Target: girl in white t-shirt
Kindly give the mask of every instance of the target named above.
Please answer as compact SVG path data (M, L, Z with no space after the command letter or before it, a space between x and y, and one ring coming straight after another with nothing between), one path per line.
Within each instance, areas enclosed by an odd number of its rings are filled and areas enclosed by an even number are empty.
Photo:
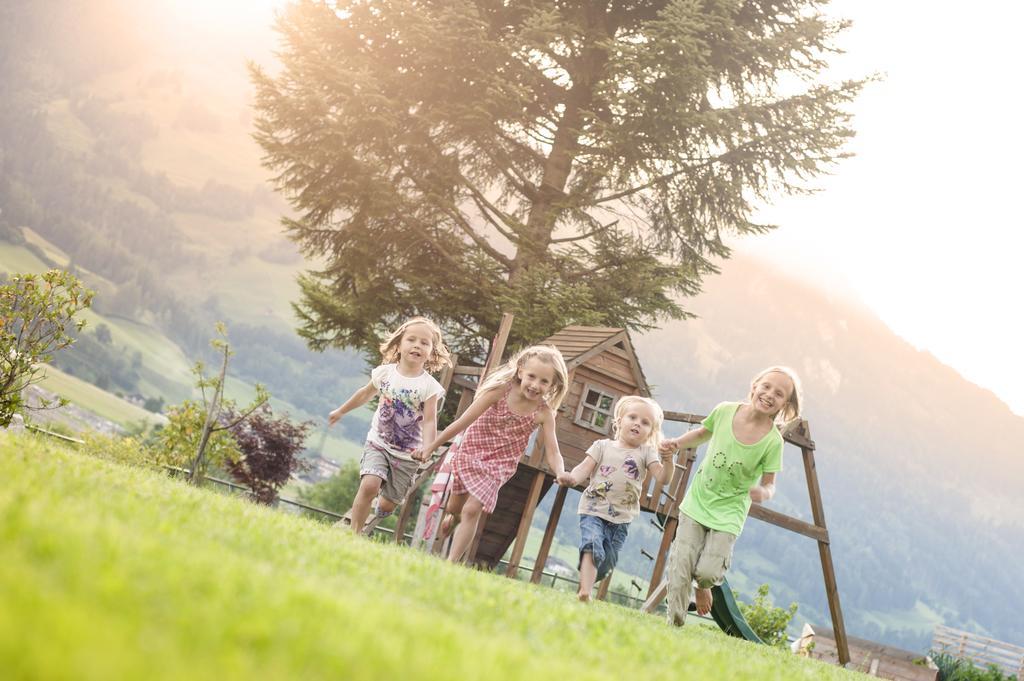
M376 512L380 516L389 516L408 490L419 464L413 453L435 438L438 401L445 391L429 373L450 365L449 353L442 340L440 329L431 321L423 317L416 317L405 322L380 346L383 363L372 371L370 381L330 414L327 422L333 426L344 414L364 405L379 392L381 396L366 441L360 465L360 484L349 514L352 530L359 534L369 514L373 498L380 494Z
M570 486L577 486L590 481L581 498L578 509L581 531L579 600L588 602L595 582L603 579L616 565L618 553L626 540L629 524L640 512L639 498L648 471L662 484L666 483L671 469L659 457L663 411L653 399L637 396L625 396L617 402L613 416L614 440L604 439L594 442L588 450L586 458L571 471L564 483Z

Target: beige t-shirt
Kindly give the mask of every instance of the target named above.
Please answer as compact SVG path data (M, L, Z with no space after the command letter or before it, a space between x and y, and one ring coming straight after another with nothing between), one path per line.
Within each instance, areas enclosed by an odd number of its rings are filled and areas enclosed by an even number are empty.
M630 523L640 513L639 500L642 486L649 465L660 461L657 451L651 445L632 448L623 447L617 440L602 439L594 442L587 451L587 455L594 459L596 464L588 486L581 497L578 508L578 514L596 516L617 524Z

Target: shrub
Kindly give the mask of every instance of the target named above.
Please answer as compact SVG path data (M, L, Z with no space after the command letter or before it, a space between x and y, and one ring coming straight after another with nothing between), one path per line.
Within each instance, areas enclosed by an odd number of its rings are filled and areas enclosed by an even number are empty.
M286 484L293 473L306 467L306 463L298 458L312 422L293 423L286 416L275 417L270 406L266 403L244 418L232 407L227 408L223 416L224 421L236 424L229 431L237 443L241 456L226 460L225 467L234 479L250 489L251 497L258 503L271 504L277 499L279 489Z
M85 289L70 272L54 269L40 275L16 275L0 288L0 418L0 427L8 427L14 415L24 409L23 397L25 388L42 379L41 365L53 359L53 353L69 346L74 342L74 334L84 326L84 320L74 320L75 314L90 306L93 293ZM51 406L45 402L42 407Z
M758 589L753 604L748 604L737 601L742 614L751 627L766 644L778 647L784 647L787 643L786 629L799 608L796 603L791 603L788 609L774 607L769 600L769 584L762 584Z
M183 403L168 408L168 423L157 433L156 438L162 459L171 465L188 468L196 454L206 417L206 411L197 403L187 399ZM240 455L238 445L229 432L222 430L211 433L206 449L207 460L215 467L223 467L228 460L237 459Z
M939 669L939 681L1015 681L1016 676L1009 674L1004 674L998 666L990 664L984 669L975 666L970 660L958 658L945 651L931 653L931 658Z

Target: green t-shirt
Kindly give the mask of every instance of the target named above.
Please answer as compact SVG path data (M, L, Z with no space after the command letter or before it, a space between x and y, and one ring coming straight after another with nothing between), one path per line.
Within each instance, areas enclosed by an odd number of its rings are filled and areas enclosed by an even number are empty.
M756 443L748 445L738 441L733 434L732 422L740 403L720 403L700 425L712 433L704 458L696 473L680 507L682 512L708 528L739 535L743 527L751 502L748 490L760 481L762 474L782 471L783 439L778 429L774 427Z

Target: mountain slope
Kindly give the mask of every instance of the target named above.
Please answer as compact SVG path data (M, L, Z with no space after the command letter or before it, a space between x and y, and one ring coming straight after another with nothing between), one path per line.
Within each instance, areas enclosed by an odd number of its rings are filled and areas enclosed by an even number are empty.
M751 379L758 370L777 363L792 365L804 379L806 417L817 445L816 458L841 594L851 633L919 649L927 645L935 621L977 630L1011 641L1024 641L1019 613L1024 604L1024 588L1014 567L1024 551L1024 505L1018 501L1024 466L1018 445L1024 438L1024 422L990 392L972 384L928 354L898 338L864 308L778 274L758 262L739 257L723 264L722 274L707 281L706 291L690 303L700 319L671 324L636 339L641 361L661 403L668 409L706 414L718 401L744 398ZM827 613L816 550L810 541L751 520L739 543L735 565L772 565L759 580L781 585L776 601L796 598L819 620ZM806 486L798 450L788 450L775 508L810 520Z

